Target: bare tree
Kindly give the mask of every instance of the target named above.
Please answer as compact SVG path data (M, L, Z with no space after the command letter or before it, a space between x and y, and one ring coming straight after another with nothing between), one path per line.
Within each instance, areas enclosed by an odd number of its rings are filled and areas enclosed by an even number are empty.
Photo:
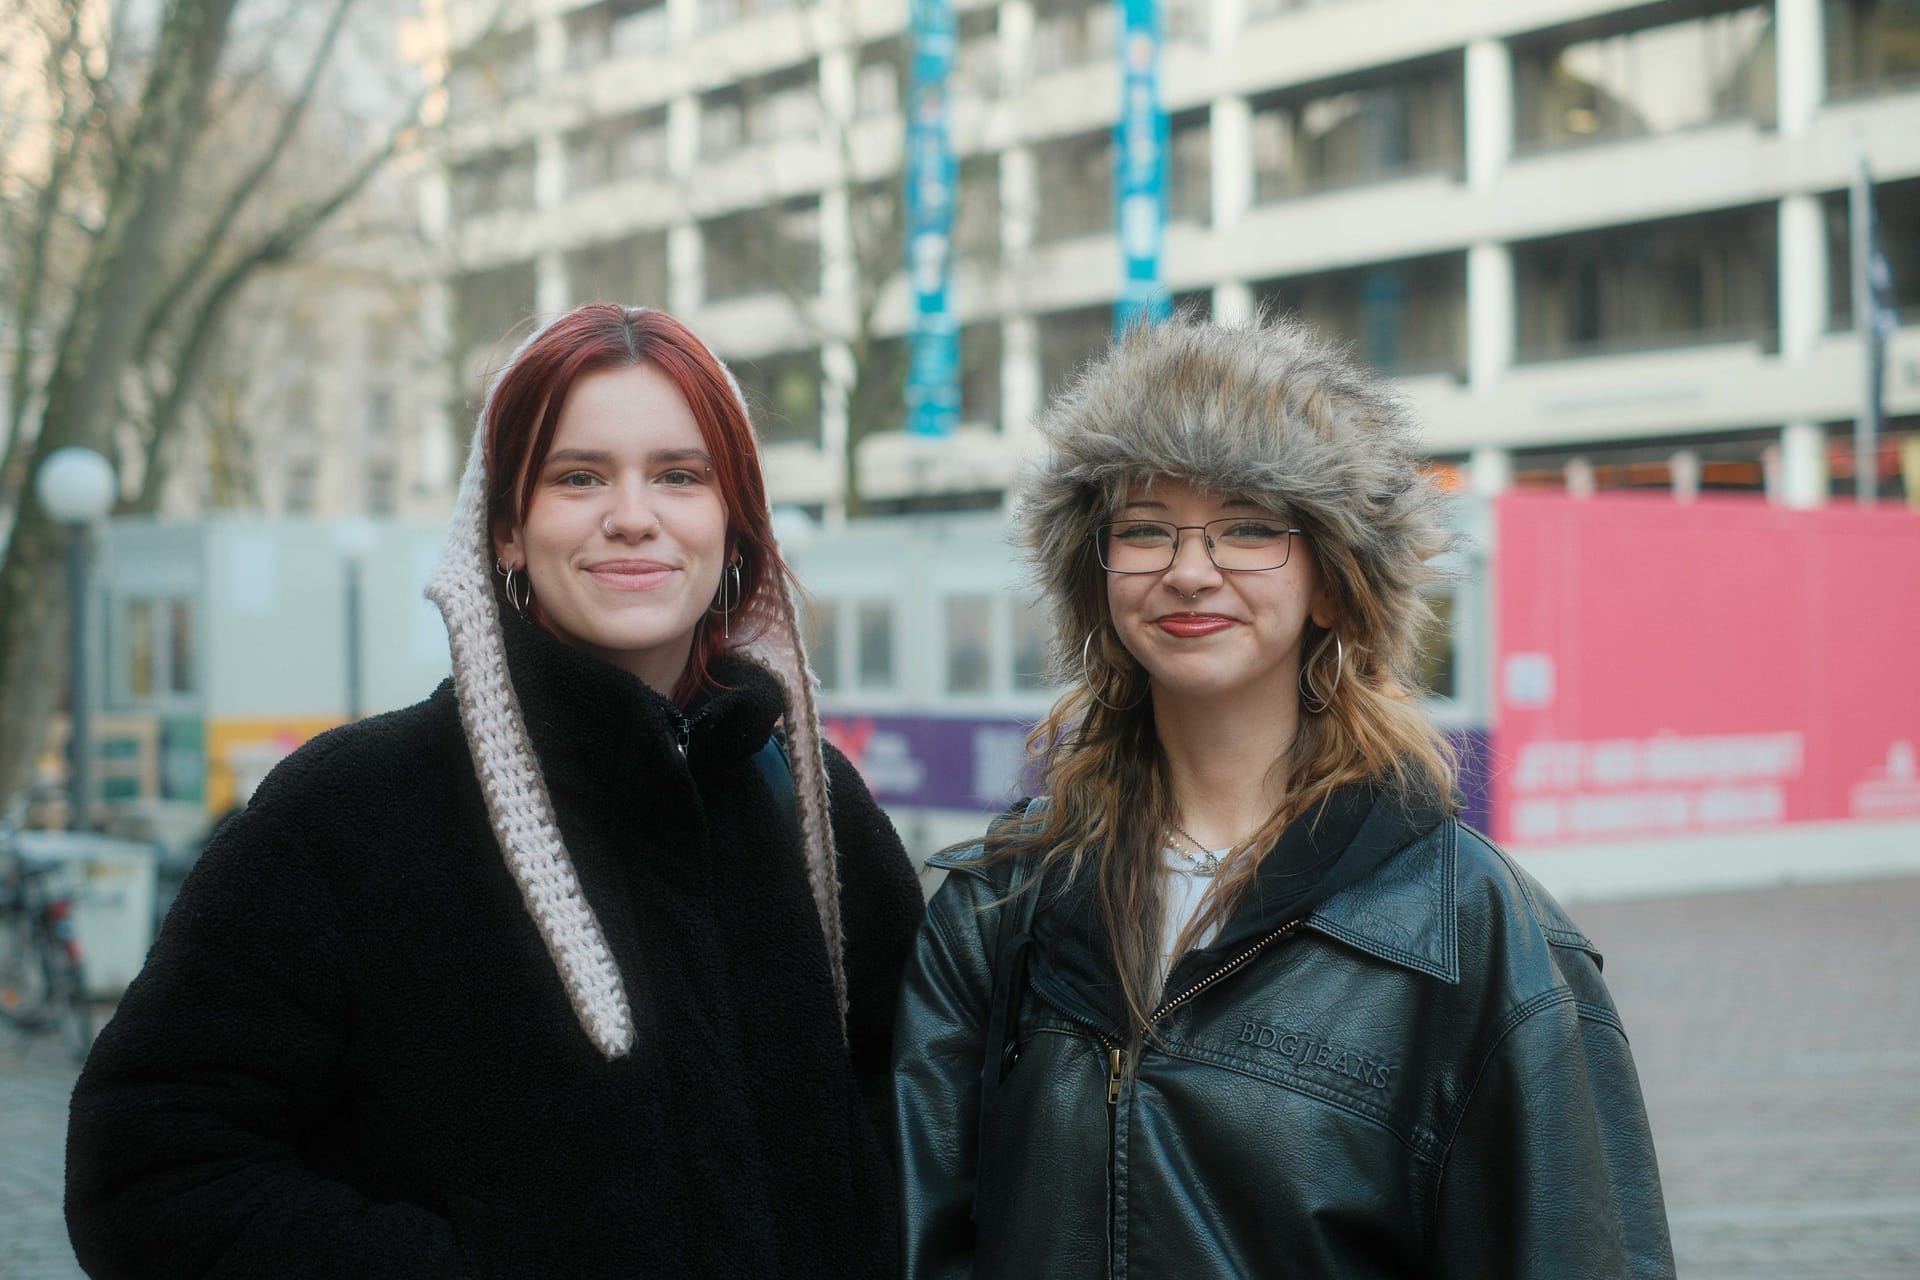
M8 45L41 53L38 64L3 69L24 109L2 123L43 145L9 149L0 165L0 281L5 287L5 329L13 336L0 474L0 802L25 784L64 679L66 600L58 531L32 496L30 478L48 453L71 444L96 449L140 482L129 508L152 509L192 397L230 311L252 278L298 254L356 197L411 136L420 99L395 105L387 128L315 180L288 181L322 83L357 0L306 6L291 0L170 0L147 27L85 0L25 0L14 17L24 37Z

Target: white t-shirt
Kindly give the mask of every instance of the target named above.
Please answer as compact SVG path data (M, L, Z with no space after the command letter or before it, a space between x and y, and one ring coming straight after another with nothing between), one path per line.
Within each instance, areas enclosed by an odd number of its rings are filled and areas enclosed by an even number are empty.
M1161 973L1163 984L1176 958L1172 954L1176 941L1196 914L1213 881L1213 877L1194 874L1191 870L1191 860L1181 852L1169 847L1163 850L1163 865L1166 877L1166 910L1161 940ZM1219 932L1216 924L1193 941L1196 947L1208 945ZM1215 851L1223 858L1227 850Z

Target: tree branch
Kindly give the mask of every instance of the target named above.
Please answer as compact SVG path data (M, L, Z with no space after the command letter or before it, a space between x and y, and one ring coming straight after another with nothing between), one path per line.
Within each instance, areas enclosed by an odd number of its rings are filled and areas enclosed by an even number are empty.
M205 275L228 238L237 219L259 185L276 166L309 105L348 14L356 0L337 0L299 89L281 116L277 129L254 164L232 187L227 199L201 239L198 247L148 312L133 357L136 364L145 360L172 313Z

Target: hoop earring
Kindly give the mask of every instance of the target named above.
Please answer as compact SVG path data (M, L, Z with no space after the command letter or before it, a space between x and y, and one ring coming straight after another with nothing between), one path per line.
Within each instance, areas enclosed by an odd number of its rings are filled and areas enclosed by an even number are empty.
M1336 633L1334 637L1336 648L1336 667L1335 678L1326 695L1322 697L1315 686L1311 673L1311 664L1303 665L1300 676L1302 704L1310 714L1321 714L1330 709L1344 670L1344 647L1340 636Z
M520 572L513 568L507 568L496 560L496 573L504 578L503 591L508 601L522 618L526 618L533 594L530 581L523 574L518 585L520 590L516 595L516 575Z
M1082 661L1083 677L1091 697L1103 707L1116 712L1126 712L1138 707L1147 698L1146 690L1133 703L1121 706L1106 701L1095 682L1090 669L1090 646L1098 628L1090 630L1083 644Z
M734 560L726 566L719 585L718 596L720 607L716 610L710 604L708 613L719 612L723 619L723 637L730 640L730 613L740 603L743 593L741 566L744 554L736 554Z

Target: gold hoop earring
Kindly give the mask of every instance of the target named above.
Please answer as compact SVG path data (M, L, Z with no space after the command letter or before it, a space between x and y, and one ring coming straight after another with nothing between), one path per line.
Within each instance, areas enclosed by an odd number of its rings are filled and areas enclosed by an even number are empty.
M1090 667L1090 647L1097 630L1097 627L1089 632L1083 644L1082 658L1083 678L1091 697L1103 707L1116 712L1126 712L1138 707L1145 700L1148 691L1143 691L1140 697L1132 703L1122 706L1111 703L1101 696L1100 690L1093 679Z
M1322 714L1331 707L1344 670L1344 647L1341 639L1336 632L1334 638L1336 649L1336 668L1334 681L1324 697L1320 695L1312 678L1311 663L1303 664L1300 675L1300 685L1303 705L1310 714ZM1324 644L1320 649L1324 653Z

